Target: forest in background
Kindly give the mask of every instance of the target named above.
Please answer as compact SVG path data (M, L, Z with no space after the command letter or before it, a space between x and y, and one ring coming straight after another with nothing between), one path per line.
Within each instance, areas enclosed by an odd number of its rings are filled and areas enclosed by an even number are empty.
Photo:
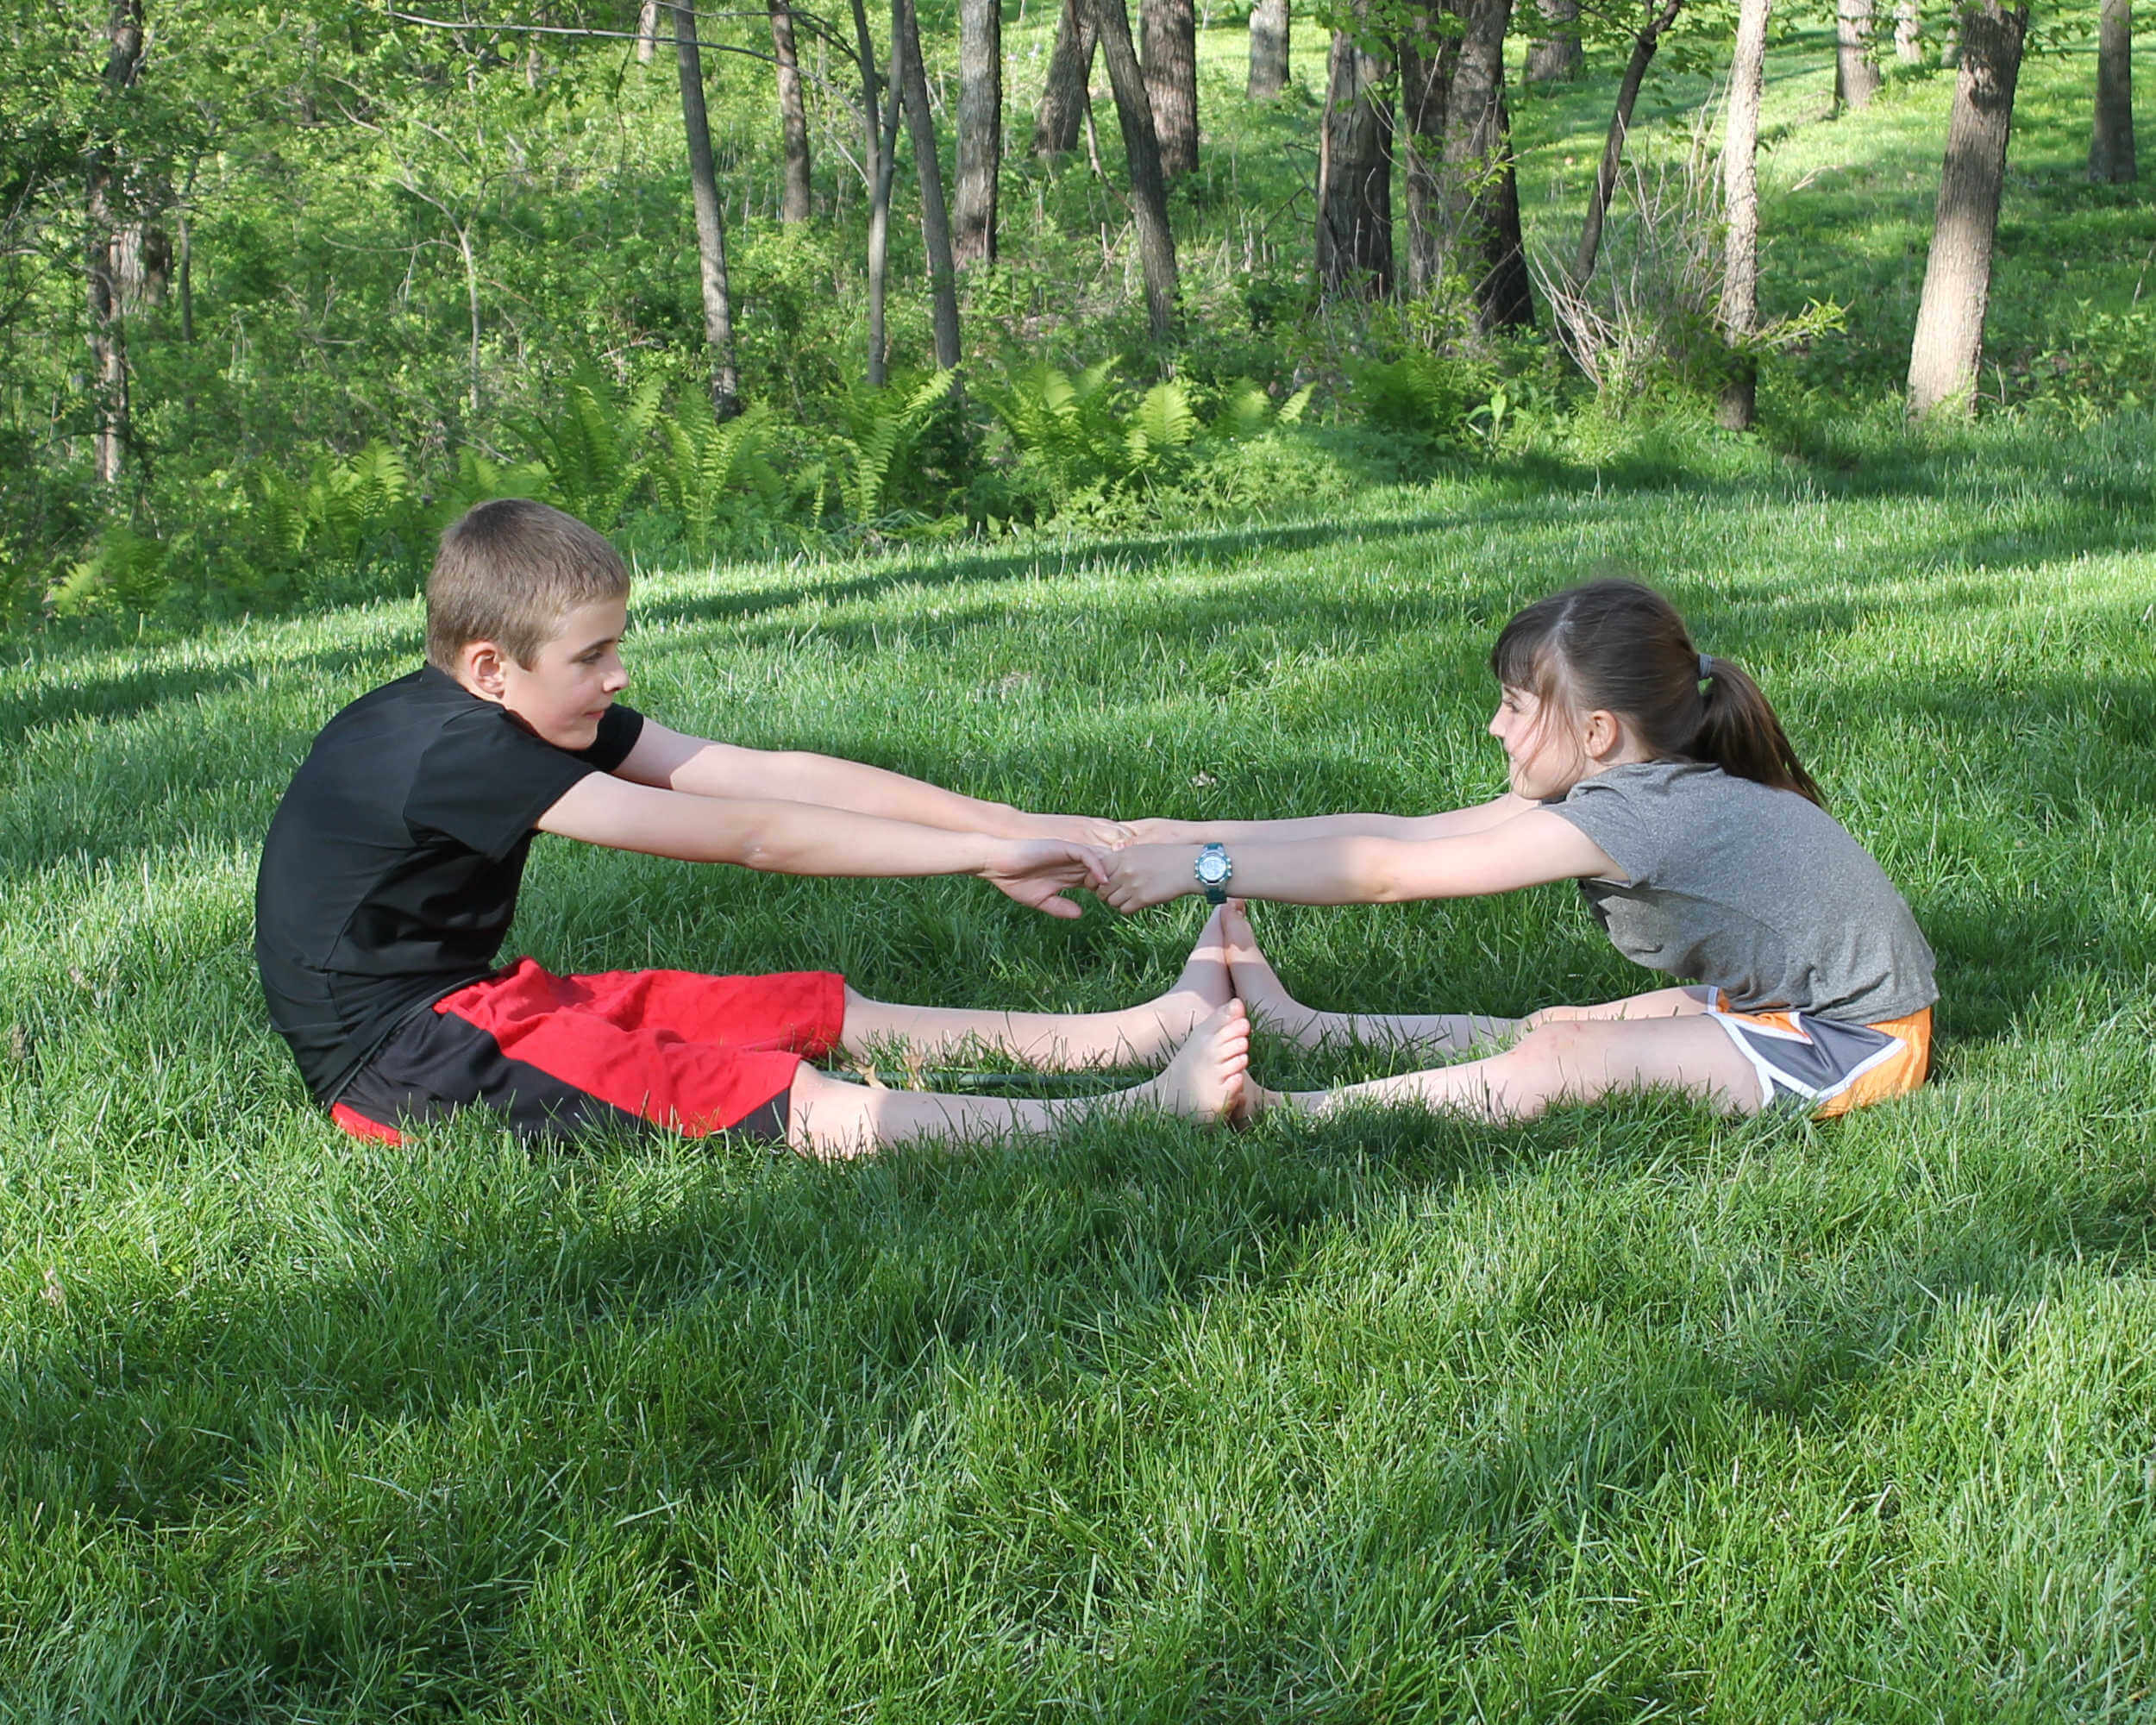
M487 494L543 494L656 557L874 546L892 539L1290 515L1463 461L1601 461L1644 425L1683 438L1764 415L1770 437L1808 450L1833 415L1899 415L1918 382L1911 355L1949 126L1982 108L1964 49L2002 19L2021 75L2013 153L1992 186L2001 262L1977 282L1977 342L1945 404L2088 418L2143 405L2156 379L2156 330L2142 287L2156 249L2156 213L2134 180L2124 7L1828 12L1710 0L1540 12L1501 0L1363 0L1307 14L1144 0L1134 26L1113 1L813 11L693 9L630 0L210 4L204 0L17 1L0 108L4 159L0 541L12 625L98 616L168 624L411 586L442 520ZM1751 32L1765 216L1743 214L1725 96ZM709 195L698 209L693 94L708 106Z

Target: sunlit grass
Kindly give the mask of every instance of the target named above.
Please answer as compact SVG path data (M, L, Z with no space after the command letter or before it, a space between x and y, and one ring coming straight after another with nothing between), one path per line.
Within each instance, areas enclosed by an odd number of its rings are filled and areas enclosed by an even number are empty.
M1032 806L1188 814L1430 807L1495 788L1482 655L1515 604L1595 569L1629 568L1667 586L1710 648L1758 669L1839 812L1902 882L1941 957L1940 1082L1842 1124L1727 1123L1664 1098L1575 1110L1501 1132L1408 1112L1213 1135L1156 1120L1091 1123L1047 1144L919 1147L830 1170L729 1143L532 1157L472 1120L397 1152L346 1141L312 1113L258 1003L247 944L258 836L314 728L418 650L411 604L225 629L154 649L47 646L9 666L0 773L0 1710L22 1718L2140 1718L2147 1709L2155 1293L2147 1263L2156 995L2148 425L2125 420L2078 441L1986 431L1922 448L1840 433L1860 461L1793 467L1769 452L1637 469L1655 488L1624 493L1593 470L1507 470L1388 492L1308 527L648 575L636 593L631 698L676 724L749 743L830 748ZM1173 974L1197 913L1050 924L973 884L787 881L542 844L511 946L560 967L839 965L871 993L1016 1007L1119 1005ZM1632 986L1570 894L1556 888L1482 904L1263 914L1289 982L1319 1004L1513 1011ZM1263 1047L1260 1071L1316 1082L1368 1070Z

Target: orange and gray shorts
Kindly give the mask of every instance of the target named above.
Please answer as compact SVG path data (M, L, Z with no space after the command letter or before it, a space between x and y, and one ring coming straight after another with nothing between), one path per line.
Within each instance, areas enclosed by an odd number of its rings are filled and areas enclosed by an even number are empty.
M1735 1012L1726 1005L1726 996L1716 990L1708 1009L1759 1077L1762 1107L1797 1101L1808 1103L1814 1118L1828 1118L1920 1088L1928 1073L1932 1024L1930 1007L1908 1016L1872 1024L1827 1020L1807 1013L1786 1011Z

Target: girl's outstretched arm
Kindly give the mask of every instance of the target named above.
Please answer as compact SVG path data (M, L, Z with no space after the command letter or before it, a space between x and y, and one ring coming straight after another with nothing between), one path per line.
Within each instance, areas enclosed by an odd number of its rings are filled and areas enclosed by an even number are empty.
M1128 823L1131 844L1194 845L1214 842L1232 845L1257 841L1292 842L1364 837L1418 841L1454 837L1489 829L1538 806L1508 791L1486 803L1420 816L1400 816L1372 812L1343 812L1322 816L1270 820L1187 820L1146 819Z
M1626 878L1616 863L1570 821L1532 804L1526 812L1481 831L1420 840L1362 836L1282 842L1264 839L1230 846L1233 870L1230 888L1237 896L1310 904L1391 902L1495 894L1557 881L1584 877ZM1200 890L1194 872L1198 845L1135 845L1105 856L1106 880L1099 895L1119 911L1130 912Z

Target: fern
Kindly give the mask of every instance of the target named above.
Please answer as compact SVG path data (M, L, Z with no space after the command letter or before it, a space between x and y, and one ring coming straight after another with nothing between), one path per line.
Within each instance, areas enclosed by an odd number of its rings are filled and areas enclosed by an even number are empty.
M1181 381L1170 380L1152 386L1127 418L1124 434L1125 477L1147 477L1161 467L1170 455L1188 447L1197 436L1199 422L1186 386Z
M692 546L708 549L721 520L748 499L768 499L778 488L779 480L768 460L771 414L760 404L722 425L713 417L707 398L699 393L693 399L684 399L673 417L661 423L661 450L651 464L655 485L661 503L680 518Z
M647 474L646 447L661 412L662 382L654 375L625 394L617 392L589 361L585 361L561 388L560 407L550 417L524 416L511 422L511 428L547 474L548 499L602 532L611 530Z
M887 519L889 486L903 455L910 451L935 409L950 392L956 378L954 371L937 372L907 395L896 389L876 390L856 386L842 398L838 406L849 428L829 439L843 507L849 519L863 527L873 527Z
M89 555L79 561L47 593L47 603L56 615L140 614L152 610L166 591L167 547L162 541L141 534L125 522L112 522L104 528Z

